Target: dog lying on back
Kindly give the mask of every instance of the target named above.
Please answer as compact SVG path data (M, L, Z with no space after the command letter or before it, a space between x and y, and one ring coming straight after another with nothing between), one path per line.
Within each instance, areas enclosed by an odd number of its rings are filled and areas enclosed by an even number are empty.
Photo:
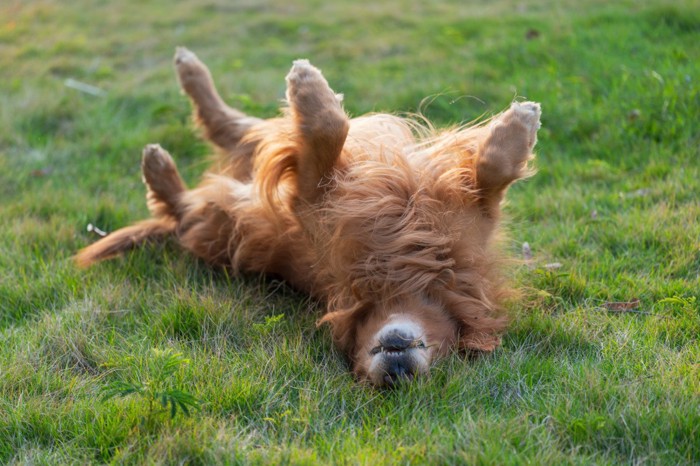
M149 145L143 150L142 169L152 218L118 230L79 252L75 259L82 267L115 256L148 240L174 235L184 248L211 264L230 268L236 272L254 272L275 275L327 304L327 311L318 322L330 324L335 344L349 356L356 377L376 385L392 385L428 372L431 362L458 349L492 351L500 344L499 334L507 325L500 306L508 290L499 276L500 255L495 240L498 235L499 207L509 184L530 174L528 167L540 122L540 106L534 102L516 103L500 115L478 125L441 131L424 128L413 120L377 113L349 120L341 105L341 97L333 92L319 70L304 60L296 60L287 77L287 107L280 118L261 120L226 106L217 92L208 69L192 52L179 47L174 60L181 86L192 101L195 120L221 156L197 188L186 188L170 155L158 145Z

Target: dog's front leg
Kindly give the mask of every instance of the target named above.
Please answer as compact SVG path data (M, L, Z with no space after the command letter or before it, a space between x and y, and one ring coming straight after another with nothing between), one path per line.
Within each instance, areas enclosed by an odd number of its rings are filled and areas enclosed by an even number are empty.
M330 174L343 148L349 127L348 119L340 105L341 98L334 93L319 70L311 65L307 60L296 60L287 77L287 97L298 140L297 180L299 200L308 205L316 203L323 194L323 178Z
M478 190L489 209L497 208L507 187L513 182L530 174L527 163L533 156L532 151L537 139L536 135L540 124L540 104L531 102L513 103L511 107L491 123L490 131L479 150L476 166L476 182Z

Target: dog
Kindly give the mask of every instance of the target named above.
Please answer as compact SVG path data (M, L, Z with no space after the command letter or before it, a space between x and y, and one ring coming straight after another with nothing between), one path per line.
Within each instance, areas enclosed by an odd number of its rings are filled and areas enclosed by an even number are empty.
M296 60L286 78L286 107L279 118L262 120L229 107L219 96L208 68L189 49L177 48L174 62L180 85L192 102L195 122L220 155L197 188L187 189L170 154L158 145L147 145L143 152L142 168L151 218L114 232L76 254L77 264L84 267L118 255L147 241L174 235L184 248L212 265L230 268L235 272L261 273L279 277L324 303L328 310L317 323L329 325L335 343L348 357L357 378L377 386L392 386L428 372L433 361L459 350L489 352L497 348L507 323L502 302L511 290L502 277L503 256L498 245L500 206L510 184L533 173L531 163L541 112L539 104L531 102L513 103L506 111L481 123L438 131L415 119L377 113L350 119L343 110L342 96L334 93L321 72L306 60Z

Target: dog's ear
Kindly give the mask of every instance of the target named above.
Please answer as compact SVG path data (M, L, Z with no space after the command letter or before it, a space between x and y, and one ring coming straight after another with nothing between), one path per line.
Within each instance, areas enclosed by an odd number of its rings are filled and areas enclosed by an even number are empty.
M333 340L340 350L350 355L354 348L356 328L353 310L340 310L326 313L322 318L317 321L317 327L325 324L329 324L331 329Z
M479 332L471 332L465 335L462 335L459 341L459 350L468 350L486 352L493 352L501 343L501 338L497 335Z
M487 302L472 296L450 292L444 294L446 309L458 326L458 344L460 350L472 350L490 352L496 349L502 341L498 335L508 325L508 318Z
M496 349L502 343L499 334L507 325L508 321L507 317L501 316L493 316L486 314L475 316L473 312L457 313L457 322L460 327L459 330L458 346L460 350L469 350L485 352L490 352Z
M459 321L460 327L458 341L458 349L468 351L491 352L501 345L501 339L499 334L507 325L508 319L505 317L487 317L486 316L476 319L472 316L467 320Z

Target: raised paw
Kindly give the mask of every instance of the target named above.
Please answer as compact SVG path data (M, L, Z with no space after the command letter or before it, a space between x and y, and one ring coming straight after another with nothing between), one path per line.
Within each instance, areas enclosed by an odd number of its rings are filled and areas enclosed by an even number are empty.
M149 209L155 217L170 216L177 217L177 206L179 197L186 189L185 185L180 176L174 161L169 153L157 144L149 144L144 148L142 158L142 168L143 180L148 189L147 198Z
M198 61L198 60L195 54L185 47L178 46L180 47L176 47L176 51L174 59L176 65L184 64L189 62Z
M160 176L166 172L176 170L175 164L171 155L158 144L149 144L143 149L142 160L142 168L145 179L151 179Z
M319 90L327 94L330 90L329 85L319 69L311 65L309 61L305 59L298 59L293 62L293 65L286 78L288 86L287 91L287 96L290 100L307 90L314 89Z
M292 86L297 86L306 80L314 80L322 82L327 85L327 82L319 69L315 67L306 59L298 59L293 61L292 67L286 77L286 81Z
M287 84L287 99L293 112L305 120L305 124L313 123L314 116L331 112L338 115L342 113L341 105L342 95L336 95L332 90L320 70L315 67L307 60L301 59L294 61L291 69L286 78Z
M538 103L530 102L516 103L502 114L494 119L489 128L489 134L484 141L480 151L477 167L477 178L480 188L486 193L499 193L510 183L531 173L527 166L527 162L533 157L532 150L537 140L537 131L540 126L541 109Z
M511 105L509 110L505 112L501 118L501 122L506 125L521 124L527 131L527 145L530 150L533 148L537 140L536 134L541 125L540 119L541 115L541 108L539 103L533 102L526 102L520 103L516 102Z
M540 123L541 109L539 104L534 102L526 102L520 103L514 102L508 110L494 120L491 126L491 135L486 139L485 147L491 154L503 163L517 165L528 159L537 140L537 132L541 125Z
M178 78L182 88L187 93L194 98L198 97L195 94L203 88L205 89L213 86L211 75L207 67L198 58L193 52L184 47L177 47L174 59L175 66Z
M331 89L320 71L305 60L296 60L286 78L287 84L287 97L291 115L298 134L298 166L297 181L300 200L312 204L320 198L324 191L318 187L323 177L329 175L342 150L348 131L349 123L340 103L340 99Z

